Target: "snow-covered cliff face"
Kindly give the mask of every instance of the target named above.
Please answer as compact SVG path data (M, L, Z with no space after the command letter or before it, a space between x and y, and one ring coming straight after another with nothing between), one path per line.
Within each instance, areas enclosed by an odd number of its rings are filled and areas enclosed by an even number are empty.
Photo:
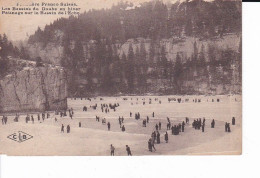
M219 50L232 49L230 50L238 51L241 38L241 34L227 34L221 38L220 37L213 39L201 40L198 38L193 37L177 38L164 39L160 40L159 44L155 44L155 54L159 54L163 45L166 53L166 58L170 61L175 61L177 52L183 60L191 58L191 57L194 52L194 45L195 41L198 49L198 53L202 51L202 46L204 46L204 51L206 59L208 60L208 51L209 45ZM48 43L45 47L39 43L34 43L36 44L31 44L27 46L30 56L33 58L40 56L45 63L55 64L56 65L60 65L63 54L63 48L60 43L54 44L56 43ZM135 39L131 39L127 40L124 44L116 44L117 52L121 57L123 54L127 55L128 53L129 46L131 43L135 53L138 46L140 51L141 45L141 41L143 41L146 52L148 59L151 44L151 40L142 38ZM83 45L84 49L86 48L86 45ZM89 41L88 46L92 43ZM86 54L87 59L89 55ZM73 44L72 47L73 50Z
M39 111L62 109L67 109L67 82L66 75L63 69L59 67L46 66L44 67L26 67L19 71L16 71L4 77L0 82L0 112Z
M43 44L39 43L34 43L36 44L29 44L27 47L29 54L31 58L41 57L44 62L52 64L59 65L63 54L63 47L54 43L48 43L45 47Z
M208 59L208 50L209 46L211 46L217 49L221 50L230 49L236 51L238 51L241 37L241 34L227 34L221 38L209 39L205 40L201 40L198 38L192 37L178 38L164 39L160 40L160 44L156 44L155 47L155 54L159 53L160 50L163 45L164 49L165 47L166 57L169 61L175 61L177 53L179 53L180 57L182 57L182 59L186 59L191 58L191 57L194 52L194 44L196 41L196 45L199 53L200 52L202 51L202 46L204 46L204 51L206 59ZM149 51L151 43L151 40L149 40L140 38L138 39L130 39L119 48L119 53L122 57L123 52L127 56L130 43L131 43L134 51L135 53L137 48L138 47L140 51L141 45L141 41L143 41L147 54L149 55Z

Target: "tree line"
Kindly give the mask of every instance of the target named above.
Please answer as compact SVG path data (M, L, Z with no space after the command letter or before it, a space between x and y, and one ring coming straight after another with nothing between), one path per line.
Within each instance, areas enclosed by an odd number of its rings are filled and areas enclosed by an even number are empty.
M232 65L236 65L237 71L240 76L238 79L241 80L241 49L240 47L239 52L229 49L219 49L211 43L206 50L203 44L199 52L196 41L193 46L193 52L191 57L184 56L177 52L175 61L167 60L166 56L165 45L159 46L159 50L155 47L157 43L152 41L147 52L143 42L133 50L133 44L129 43L127 55L123 52L122 56L118 51L116 45L111 43L109 39L97 41L95 44L84 45L77 40L73 48L68 41L64 40L64 54L60 64L68 71L69 81L69 93L72 95L77 95L81 96L86 94L86 92L92 93L94 92L106 94L116 94L120 93L137 94L142 94L151 92L151 86L160 87L154 85L153 82L160 81L164 81L165 89L160 92L172 94L175 93L181 94L183 92L182 88L183 82L188 81L203 80L205 83L210 82L213 84L231 84L234 79L234 75Z
M13 58L19 58L27 60L29 60L31 59L26 49L22 44L20 48L20 49L16 46L13 45L11 41L9 41L6 34L0 34L0 77L2 77L9 73L12 67L8 58L12 57Z
M207 38L217 36L221 36L225 33L234 32L241 32L241 1L228 1L216 0L212 2L209 2L201 0L194 0L192 1L187 1L182 3L178 2L171 4L164 3L161 1L153 1L142 3L140 7L137 7L130 10L126 10L128 6L133 8L134 4L127 2L121 2L108 9L95 10L93 9L78 16L71 16L68 18L60 18L48 25L42 30L38 28L34 35L30 36L28 42L32 44L36 42L41 42L44 44L51 42L58 42L62 41L56 35L57 30L61 31L66 36L71 40L79 39L80 41L84 41L104 39L110 39L112 43L118 42L123 43L128 39L140 37L156 40L165 38L167 39L173 36L179 36L183 35L190 36L194 36L202 38Z

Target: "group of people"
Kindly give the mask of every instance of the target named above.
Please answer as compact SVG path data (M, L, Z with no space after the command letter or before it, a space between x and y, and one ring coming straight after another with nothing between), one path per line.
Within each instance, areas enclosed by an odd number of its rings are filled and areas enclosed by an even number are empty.
M114 110L115 113L117 107L119 107L119 103L113 103L115 104L108 103L110 104L101 104L101 108L102 112L109 113L110 110Z
M113 156L115 155L115 148L111 143L110 148L110 155ZM127 144L126 147L126 152L128 156L132 156L132 153L130 148Z
M70 134L70 125L67 125L66 129L68 130L66 130L68 134L69 132ZM64 133L64 125L62 124L61 128L61 132Z
M2 117L2 125L6 125L8 120L8 117L4 115Z
M135 113L135 119L138 120L141 118L140 115L139 111L138 113ZM130 114L131 115L131 111ZM130 117L131 117L132 116L130 116Z
M172 101L177 101L179 103L185 102L189 102L189 99L187 98L183 100L182 98L168 98L168 102L170 103ZM192 99L192 102L195 103L200 103L201 101L201 99L200 98L199 98ZM220 100L218 97L216 100L218 102L220 102ZM212 102L216 101L213 99L211 99L211 103ZM209 102L209 99L207 99L207 102Z
M195 119L192 124L192 127L196 129L194 130L200 130L200 128L202 128L202 132L204 132L205 126L205 119L204 117L202 122L200 117L199 119Z
M185 125L184 120L183 122L178 124L178 125L171 126L172 135L179 135L180 132L184 132L184 129Z
M225 125L225 132L231 132L230 123L226 122Z
M149 138L148 143L148 149L151 153L153 150L156 151L156 149L154 145L156 144L154 143L159 144L160 144L160 135L159 131L154 131L153 133L152 131L151 138ZM164 136L165 141L167 144L169 139L168 135L167 130Z

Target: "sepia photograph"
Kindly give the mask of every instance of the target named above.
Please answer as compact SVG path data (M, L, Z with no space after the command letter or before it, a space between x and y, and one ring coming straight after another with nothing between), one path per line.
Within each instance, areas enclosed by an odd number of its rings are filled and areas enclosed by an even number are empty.
M242 155L242 2L238 0L112 0L103 1L79 0L32 1L26 0L18 1L0 0L0 33L0 154L11 156L137 156L180 155Z

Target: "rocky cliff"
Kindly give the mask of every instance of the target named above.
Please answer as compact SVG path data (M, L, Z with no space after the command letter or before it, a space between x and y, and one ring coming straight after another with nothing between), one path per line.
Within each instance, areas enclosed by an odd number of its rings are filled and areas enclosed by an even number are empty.
M176 55L178 52L182 59L186 59L191 58L194 51L194 43L197 43L198 52L201 52L203 45L206 59L208 59L208 55L207 53L209 46L211 46L219 50L229 49L231 50L238 51L241 38L241 34L229 33L231 34L226 34L222 38L218 37L209 39L205 39L203 40L198 38L192 37L175 38L173 37L169 39L163 39L156 43L155 52L157 55L162 46L165 47L166 58L170 61L176 61ZM51 42L44 46L42 43L38 43L32 44L27 45L27 49L31 57L34 58L40 56L44 62L53 64L60 65L64 50L60 42L56 43L56 44ZM135 39L130 39L126 42L122 44L115 44L118 53L121 57L123 53L127 55L128 53L129 46L131 43L135 54L138 46L139 50L141 47L141 42L143 42L148 57L151 44L151 39L137 38ZM89 49L93 42L91 39L90 42L84 43L83 46L85 53L85 58L89 58L89 55L86 54L86 45ZM73 49L75 43L73 40L71 43L71 48Z
M61 67L48 66L40 67L25 67L21 70L12 72L13 73L6 76L0 81L0 112L29 111L40 111L62 109L67 109L67 82L66 75L64 71Z

